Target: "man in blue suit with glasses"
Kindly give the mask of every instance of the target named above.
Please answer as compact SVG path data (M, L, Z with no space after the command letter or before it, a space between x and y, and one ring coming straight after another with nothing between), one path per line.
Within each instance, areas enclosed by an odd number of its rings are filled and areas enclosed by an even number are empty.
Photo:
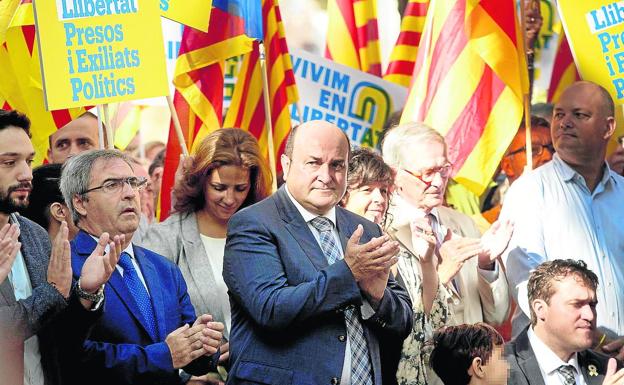
M84 383L87 377L92 384L184 384L192 375L201 375L216 368L223 327L222 323L214 322L209 314L197 318L187 292L186 285L179 268L162 256L131 243L132 236L138 227L140 212L139 190L145 186L146 180L135 176L130 159L120 152L112 150L96 150L83 153L70 159L64 166L60 186L65 200L80 231L71 243L73 271L78 271L95 246L100 235L105 232L122 238L119 261L105 290L106 302L102 317L91 330L87 341L80 346L67 346L67 358L63 363L63 370L71 379L69 383Z

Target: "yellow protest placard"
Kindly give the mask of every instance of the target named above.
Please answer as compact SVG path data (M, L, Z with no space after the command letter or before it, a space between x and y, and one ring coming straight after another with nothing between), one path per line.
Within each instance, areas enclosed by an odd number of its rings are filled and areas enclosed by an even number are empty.
M34 2L36 25L44 86L46 108L50 110L168 95L168 85L158 0L40 0Z
M609 90L616 104L624 104L624 1L602 0L583 1L571 0L559 0L558 5L566 33L569 40L574 58L580 74L583 79L594 81Z
M162 16L204 32L208 32L209 21L212 4L212 0L159 0Z
M609 146L609 152L613 150L617 144L615 139L624 133L624 119L622 105L624 105L624 1L602 0L583 1L571 0L558 0L558 8L577 68L582 79L592 81L606 88L611 95L616 105L616 129Z

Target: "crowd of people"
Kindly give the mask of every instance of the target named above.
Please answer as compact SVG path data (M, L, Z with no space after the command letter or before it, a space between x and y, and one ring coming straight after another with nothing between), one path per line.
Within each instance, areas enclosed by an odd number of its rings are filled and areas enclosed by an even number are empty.
M144 164L126 152L99 149L97 118L89 112L50 136L49 164L31 169L34 154L28 118L16 111L0 111L0 383L9 385L114 384L310 384L377 385L381 384L606 385L624 384L624 217L624 149L607 158L607 146L615 130L614 104L607 91L592 82L577 82L564 91L549 118L531 118L533 170L526 170L526 128L522 124L501 162L499 171L506 181L485 194L480 223L452 207L446 197L452 170L444 137L423 123L390 124L379 152L351 146L346 134L330 122L309 121L291 129L280 163L283 182L271 195L272 178L254 136L237 128L222 128L204 137L192 156L181 160L172 194L173 214L160 223L155 218L163 166L163 151L153 151L151 164Z

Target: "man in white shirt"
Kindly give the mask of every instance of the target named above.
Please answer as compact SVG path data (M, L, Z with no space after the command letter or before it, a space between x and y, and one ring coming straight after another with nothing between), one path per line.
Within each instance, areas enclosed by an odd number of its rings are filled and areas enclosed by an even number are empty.
M528 294L530 306L531 326L524 329L517 338L506 346L505 355L510 365L509 385L575 385L624 384L624 369L620 369L616 374L616 365L621 367L621 363L603 354L592 351L593 339L596 327L596 314L598 278L583 261L568 260L549 261L538 266L531 274L528 284Z
M598 330L594 336L596 345L601 339L606 352L619 353L620 360L624 355L621 349L624 333L624 238L624 178L611 170L604 160L608 143L615 129L614 106L612 99L605 89L591 82L577 82L565 90L555 107L551 127L551 132L556 153L552 161L524 175L513 184L507 193L500 218L513 220L515 229L508 248L503 256L512 293L519 305L514 318L513 330L514 336L527 325L529 312L526 287L529 272L544 261L562 258L582 259L597 274L602 285L597 291Z

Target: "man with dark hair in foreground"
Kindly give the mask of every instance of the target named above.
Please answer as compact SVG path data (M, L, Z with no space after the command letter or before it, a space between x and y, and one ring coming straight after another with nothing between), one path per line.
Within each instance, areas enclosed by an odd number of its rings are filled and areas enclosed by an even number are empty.
M531 325L523 330L518 337L506 346L505 356L511 365L509 385L601 385L624 384L624 368L616 372L616 367L622 365L614 359L592 350L600 347L601 342L596 346L593 339L596 328L596 314L598 278L583 261L559 260L544 262L531 273L528 283L528 292L531 320Z

